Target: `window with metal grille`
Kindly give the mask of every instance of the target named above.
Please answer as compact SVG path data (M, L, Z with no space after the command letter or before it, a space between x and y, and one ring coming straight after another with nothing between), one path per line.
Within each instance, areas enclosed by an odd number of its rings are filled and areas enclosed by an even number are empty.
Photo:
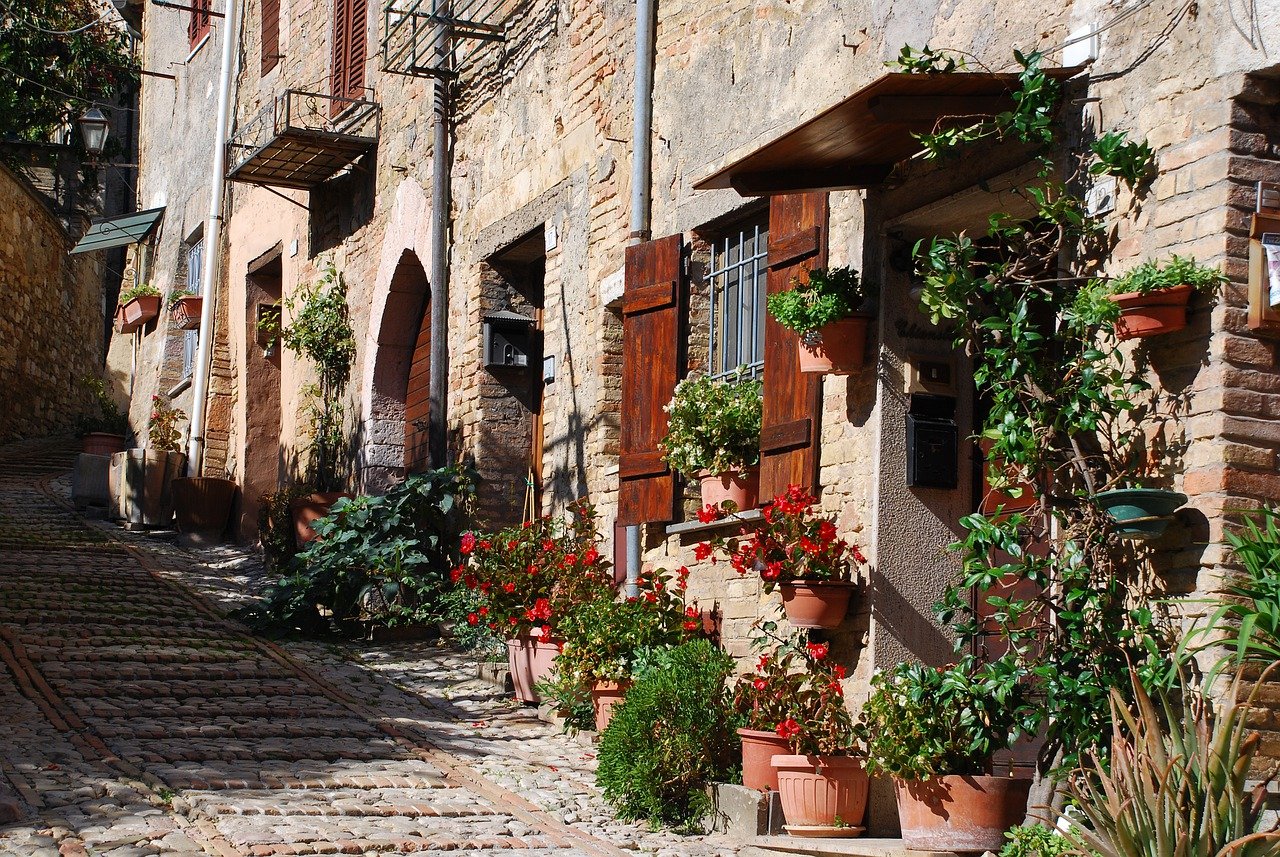
M763 369L768 226L767 215L735 226L712 240L710 263L707 275L711 302L709 317L710 371L713 376L730 375L741 365L753 377L758 377Z
M198 239L188 247L187 254L186 288L194 294L198 295L202 294L201 282L202 264L204 248L202 239ZM183 371L182 376L185 380L193 375L199 330L185 330L184 334L183 351Z

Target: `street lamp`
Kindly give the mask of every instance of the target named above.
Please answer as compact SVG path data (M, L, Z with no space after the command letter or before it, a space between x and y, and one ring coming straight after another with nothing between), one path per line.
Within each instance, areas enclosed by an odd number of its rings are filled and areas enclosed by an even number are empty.
M109 121L99 108L94 107L87 111L79 118L78 122L84 141L85 147L91 159L95 161L104 151L109 128Z

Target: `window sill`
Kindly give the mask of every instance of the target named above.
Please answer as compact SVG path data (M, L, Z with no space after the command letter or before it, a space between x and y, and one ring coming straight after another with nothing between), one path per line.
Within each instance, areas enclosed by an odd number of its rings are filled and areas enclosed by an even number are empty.
M192 384L192 376L188 375L171 388L166 394L167 398L172 399L188 389Z
M665 529L666 535L693 535L712 532L741 525L751 526L763 519L760 509L750 509L729 516L720 520L709 523L704 523L698 520L669 525Z

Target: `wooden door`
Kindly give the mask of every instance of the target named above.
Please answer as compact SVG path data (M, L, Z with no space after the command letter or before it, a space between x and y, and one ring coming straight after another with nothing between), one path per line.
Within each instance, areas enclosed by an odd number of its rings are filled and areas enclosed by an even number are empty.
M405 468L408 473L421 473L431 468L428 432L430 409L429 387L431 360L431 321L430 300L428 296L424 301L410 367L405 402Z

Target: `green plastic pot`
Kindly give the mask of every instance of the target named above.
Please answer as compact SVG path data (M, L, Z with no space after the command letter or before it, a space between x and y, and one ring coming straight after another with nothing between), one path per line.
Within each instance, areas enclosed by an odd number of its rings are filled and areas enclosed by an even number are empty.
M1093 500L1117 522L1117 533L1123 537L1136 539L1151 538L1162 534L1172 520L1173 513L1188 502L1188 498L1185 494L1157 489L1132 488L1107 491L1094 496Z

